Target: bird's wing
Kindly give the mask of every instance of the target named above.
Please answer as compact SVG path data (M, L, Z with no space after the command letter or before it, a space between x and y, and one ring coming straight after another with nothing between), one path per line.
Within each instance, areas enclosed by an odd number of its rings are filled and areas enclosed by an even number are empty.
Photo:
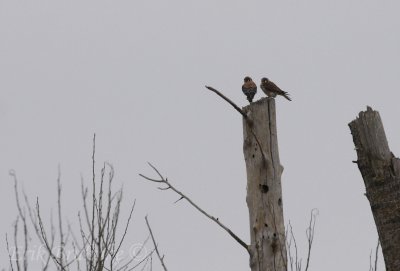
M271 81L269 81L269 83L267 84L269 84L268 88L269 90L278 94L282 94L285 92L279 88L276 84Z
M291 98L290 98L288 93L287 92L282 90L274 83L270 81L269 84L269 90L276 93L277 94L283 96L290 101L291 101Z

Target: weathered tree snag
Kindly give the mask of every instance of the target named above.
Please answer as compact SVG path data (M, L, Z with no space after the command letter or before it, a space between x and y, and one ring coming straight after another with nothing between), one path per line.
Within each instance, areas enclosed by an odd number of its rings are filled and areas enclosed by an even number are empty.
M377 229L382 248L384 258L387 271L400 271L400 160L393 155L389 148L382 122L378 112L367 106L367 111L359 113L359 117L349 123L358 158L357 163L365 184L366 190L366 195L369 201Z
M287 270L287 260L285 240L285 232L283 212L281 180L281 176L283 169L280 163L278 149L276 120L275 101L273 98L264 98L243 108L247 116L243 118L244 143L243 148L246 165L247 175L247 204L249 209L251 244L249 248L250 256L250 266L252 271L282 271Z

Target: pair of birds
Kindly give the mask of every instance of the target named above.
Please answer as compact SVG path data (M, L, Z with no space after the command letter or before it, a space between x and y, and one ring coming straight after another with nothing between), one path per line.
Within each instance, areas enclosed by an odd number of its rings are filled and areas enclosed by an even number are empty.
M288 93L282 90L274 83L267 78L263 77L265 78L262 78L260 86L264 93L269 97L275 97L278 95L280 95L291 101L291 98L290 98ZM244 84L242 85L242 89L243 93L247 96L247 99L251 104L257 91L257 86L250 77L246 76L244 79Z

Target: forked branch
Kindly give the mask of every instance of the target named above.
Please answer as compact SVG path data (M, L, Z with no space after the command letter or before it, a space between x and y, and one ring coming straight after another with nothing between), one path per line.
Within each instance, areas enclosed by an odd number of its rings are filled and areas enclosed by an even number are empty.
M218 95L230 104L246 119L248 118L248 117L244 111L232 101L220 92L214 88L210 86L204 86L208 89L212 91Z
M196 204L188 197L180 191L175 188L168 180L167 178L164 178L158 170L158 169L154 167L151 163L148 163L151 168L155 171L160 178L161 179L156 179L150 178L144 175L140 174L139 175L145 179L152 182L161 183L166 185L166 187L161 187L158 189L165 190L171 189L180 196L180 199L185 199L195 208L204 215L216 223L222 228L233 238L243 247L249 252L249 250L248 245L235 234L227 227L219 221L219 219L212 216L205 211Z

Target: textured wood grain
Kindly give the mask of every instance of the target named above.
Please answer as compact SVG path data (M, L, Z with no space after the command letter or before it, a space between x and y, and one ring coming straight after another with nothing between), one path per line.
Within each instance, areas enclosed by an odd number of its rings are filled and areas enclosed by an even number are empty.
M357 163L365 184L366 190L366 195L369 200L381 244L387 271L400 271L400 160L393 155L389 148L384 129L379 113L367 106L367 111L359 112L359 117L352 121L349 125L352 134L358 157Z
M252 271L264 271L268 270L281 271L287 270L287 262L285 240L285 232L283 212L281 180L281 176L283 169L279 159L276 120L275 101L273 98L264 98L243 108L248 118L243 118L244 138L243 150L246 164L247 178L247 197L246 199L249 210L251 244L249 249L250 253L250 266Z

